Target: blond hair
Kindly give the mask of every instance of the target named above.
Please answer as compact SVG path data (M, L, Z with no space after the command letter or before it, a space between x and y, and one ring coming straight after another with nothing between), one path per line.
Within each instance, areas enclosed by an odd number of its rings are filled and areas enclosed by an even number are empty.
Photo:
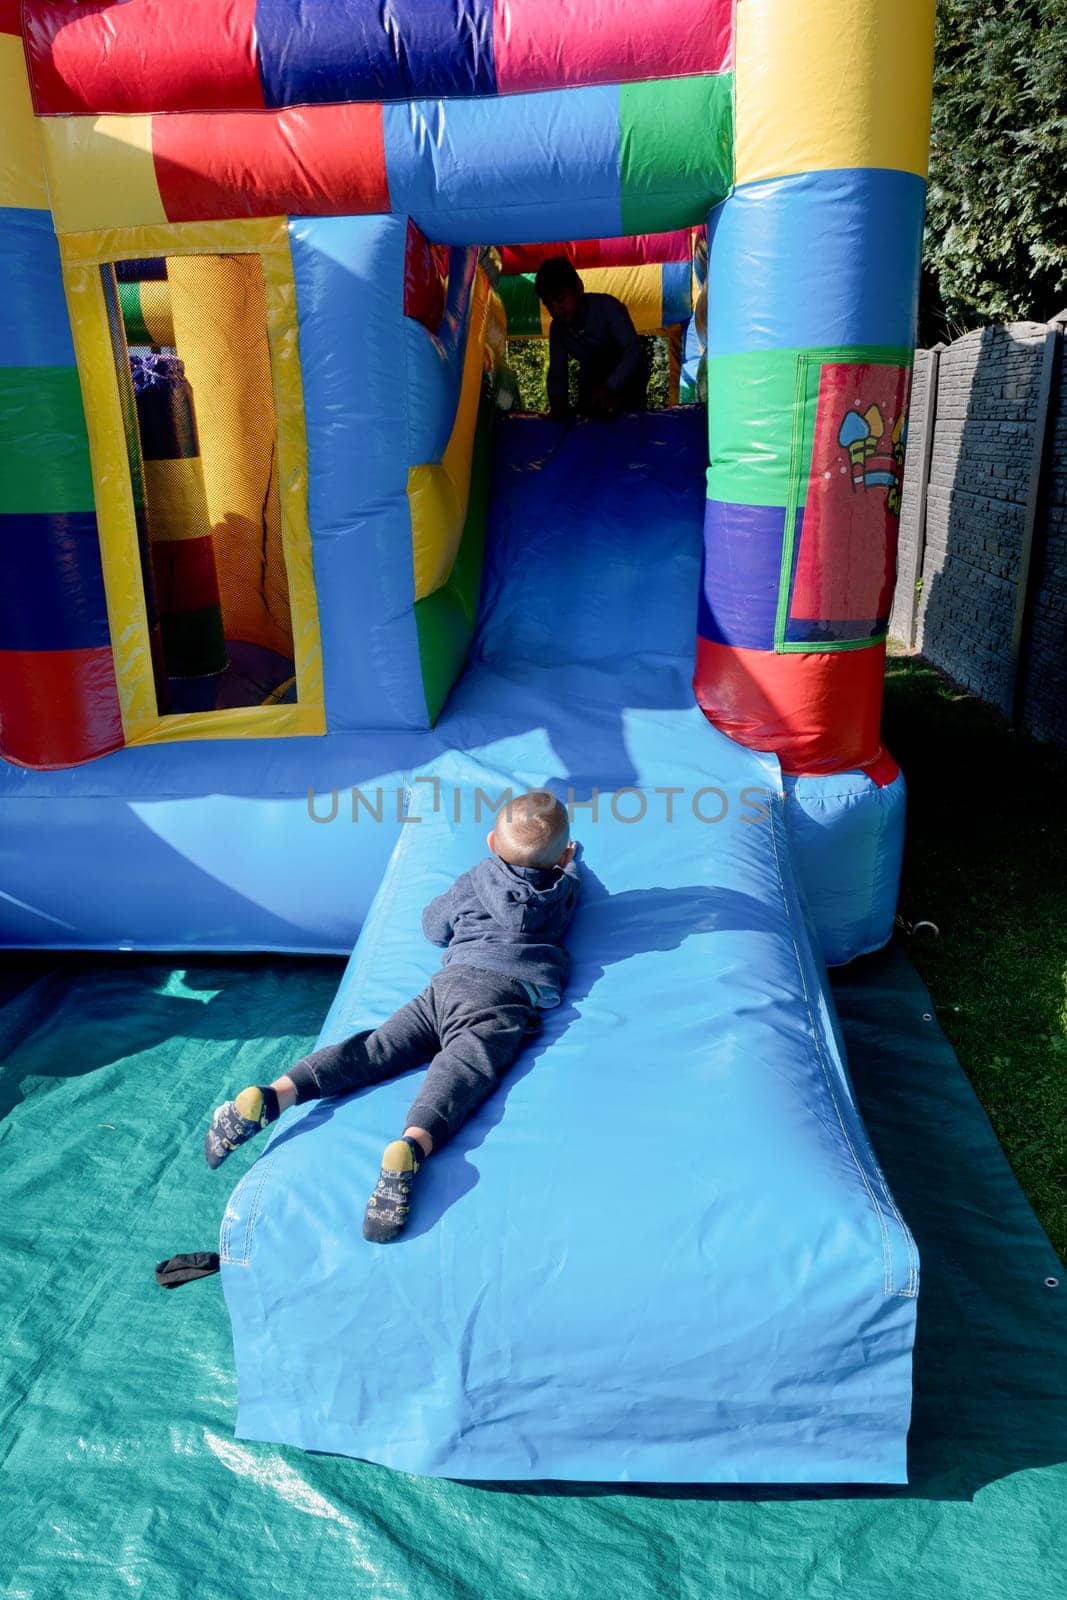
M547 867L557 864L569 840L569 820L567 810L548 790L531 790L513 798L497 814L495 825L495 833L499 856L511 865L530 867Z

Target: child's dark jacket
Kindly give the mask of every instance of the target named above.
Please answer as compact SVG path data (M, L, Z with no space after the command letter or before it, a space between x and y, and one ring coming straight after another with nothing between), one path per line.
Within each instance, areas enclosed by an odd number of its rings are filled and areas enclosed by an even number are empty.
M579 893L578 868L573 860L564 868L519 867L509 864L492 854L458 878L449 890L434 899L423 911L423 932L432 943L448 946L443 965L467 965L509 976L524 983L562 991L569 969L569 957L561 942L574 912Z

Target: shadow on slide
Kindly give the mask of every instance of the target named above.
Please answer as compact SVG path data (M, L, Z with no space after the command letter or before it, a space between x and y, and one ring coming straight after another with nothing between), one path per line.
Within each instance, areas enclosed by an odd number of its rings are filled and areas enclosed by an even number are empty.
M735 891L700 886L632 890L611 894L583 859L582 870L582 914L578 933L573 942L574 968L561 1007L545 1015L542 1031L520 1056L504 1082L484 1106L429 1163L421 1176L409 1226L392 1248L400 1249L434 1228L447 1210L477 1185L481 1174L469 1158L502 1122L509 1093L528 1075L571 1023L609 966L644 953L675 951L689 936L702 931L757 931L772 924L766 909L754 898ZM293 1127L275 1136L274 1149L314 1132L332 1118L341 1104L375 1094L381 1085L373 1085L341 1100L321 1100Z

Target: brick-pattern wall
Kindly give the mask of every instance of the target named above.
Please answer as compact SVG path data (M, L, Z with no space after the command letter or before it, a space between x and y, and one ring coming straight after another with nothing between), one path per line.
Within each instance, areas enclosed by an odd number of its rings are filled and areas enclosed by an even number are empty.
M914 641L927 658L976 695L1008 712L1012 693L1012 634L1018 591L1019 563L1033 464L1047 330L1043 324L1023 323L972 332L941 351L934 402L936 410L925 507L925 539ZM1036 533L1032 624L1024 644L1024 722L1038 737L1067 742L1067 395L1062 361L1051 413L1050 441ZM921 521L919 470L926 409L930 402L928 353L919 352L913 389L901 522L899 573L910 572ZM911 606L906 583L896 595L890 633L906 639Z
M1061 343L1057 376L1051 402L1042 497L1038 510L1038 539L1033 577L1033 611L1025 649L1023 723L1037 737L1067 746L1067 362Z
M911 644L916 603L915 580L921 572L916 559L921 532L922 500L920 493L921 475L915 464L918 452L922 449L925 420L930 398L929 391L930 376L935 359L930 351L919 350L915 352L909 412L908 439L898 539L898 586L894 596L889 628L892 637Z

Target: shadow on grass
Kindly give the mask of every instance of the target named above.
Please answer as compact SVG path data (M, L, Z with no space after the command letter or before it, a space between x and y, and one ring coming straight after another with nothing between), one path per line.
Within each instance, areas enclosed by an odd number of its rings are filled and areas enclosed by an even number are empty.
M886 743L900 763L908 783L908 827L900 910L907 926L929 919L939 932L919 931L907 940L908 951L934 996L944 1026L1038 1215L1061 1255L1067 1254L1067 1201L1060 1176L1067 1167L1067 875L1067 753L1011 730L1000 716L961 690L919 657L897 657L888 662L884 724Z

